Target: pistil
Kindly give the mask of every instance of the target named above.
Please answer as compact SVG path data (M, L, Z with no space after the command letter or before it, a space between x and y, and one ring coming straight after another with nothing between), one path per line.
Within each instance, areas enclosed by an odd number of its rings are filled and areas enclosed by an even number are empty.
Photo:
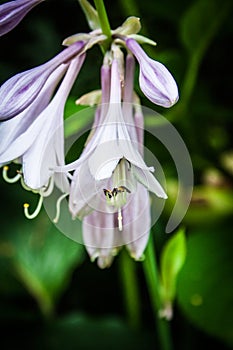
M62 200L66 198L69 194L70 193L65 193L61 195L58 199L56 203L56 215L54 219L53 220L54 223L58 223L58 221L60 217L60 209Z
M118 211L118 227L119 231L122 231L123 227L122 221L123 219L121 211L121 208L119 208Z

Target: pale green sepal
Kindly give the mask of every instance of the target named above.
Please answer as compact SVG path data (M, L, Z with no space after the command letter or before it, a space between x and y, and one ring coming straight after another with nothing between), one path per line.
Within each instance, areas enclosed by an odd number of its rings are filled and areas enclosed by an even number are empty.
M134 34L138 33L141 29L141 27L140 18L132 16L130 17L128 17L122 25L113 31L113 34L117 34L126 35Z
M101 90L94 90L90 92L83 95L78 99L74 102L78 105L82 105L91 106L91 107L95 105L100 104L101 102L102 93Z
M101 27L100 24L98 14L97 12L91 4L86 0L78 0L81 7L86 17L86 19L88 23L90 28L93 30L97 29Z
M63 40L62 45L65 46L69 46L76 42L81 41L86 41L90 40L91 37L89 33L77 33L79 34L75 34L68 37Z
M100 35L96 36L93 36L87 43L85 47L85 51L89 50L92 47L97 44L99 44L105 41L108 38L104 35Z
M144 36L136 34L131 34L127 36L129 37L127 38L131 38L135 40L140 44L148 44L154 46L158 45L157 44L156 42L151 39L148 38Z
M175 299L176 293L176 288L177 278L179 273L181 269L184 264L186 256L186 240L185 233L183 228L181 228L168 240L162 252L160 264L161 268L161 296L165 307L170 304Z
M88 33L83 33L75 34L63 40L62 45L67 46L69 46L76 42L80 41L84 41L87 43L85 47L85 51L86 51L92 47L94 45L98 43L100 43L107 39L107 38L104 34L100 35L101 31L97 31L99 30Z

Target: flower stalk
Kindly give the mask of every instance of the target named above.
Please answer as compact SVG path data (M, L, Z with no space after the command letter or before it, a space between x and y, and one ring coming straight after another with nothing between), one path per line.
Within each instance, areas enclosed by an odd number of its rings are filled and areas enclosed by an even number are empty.
M162 302L160 294L160 283L156 257L155 252L153 238L151 234L149 240L146 250L145 255L145 259L143 262L144 273L147 285L148 290L150 297L157 329L158 336L161 350L171 350L173 349L171 336L170 331L170 326L167 320L163 319L159 317L159 311L162 307Z
M112 34L111 33L111 29L108 18L103 0L94 0L94 1L98 15L100 24L101 26L102 32L107 38L103 44L101 45L106 53L106 51L107 51L111 42L111 38Z
M122 292L123 300L125 305L126 315L129 324L132 328L136 330L140 328L141 324L141 308L139 290L139 286L137 274L137 266L133 260L132 260L124 249L119 256L119 270L120 276L122 283Z

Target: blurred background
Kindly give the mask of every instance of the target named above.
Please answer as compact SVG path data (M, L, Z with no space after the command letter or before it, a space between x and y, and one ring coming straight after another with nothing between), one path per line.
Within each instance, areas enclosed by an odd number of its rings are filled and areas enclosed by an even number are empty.
M232 0L169 0L157 1L119 0L115 1L105 0L111 28L116 28L130 15L141 17L142 28L141 33L158 42L156 47L143 46L149 55L167 66L177 81L180 92L180 101L169 110L155 107L144 98L137 84L136 89L142 100L142 104L155 110L167 118L177 129L189 150L193 165L195 184L191 204L182 224L185 231L187 249L186 260L178 275L173 318L169 323L174 349L202 349L213 346L223 350L233 349L233 256L232 252L233 236L233 175L232 68L233 56L231 48L233 35ZM23 216L23 203L28 202L36 205L37 197L23 190L19 184L8 184L0 177L1 196L0 271L0 349L20 347L38 349L91 349L95 348L160 349L152 305L145 278L142 262L132 262L123 251L117 256L110 269L100 270L95 263L91 263L83 246L71 241L55 228L43 209L36 219L29 221ZM32 10L14 30L1 38L0 65L0 84L16 73L44 63L60 51L63 39L75 33L90 31L77 0L47 0ZM149 134L145 138L146 145L156 154L165 172L169 197L163 214L152 230L158 263L168 240L176 233L166 234L164 229L175 201L177 179L174 165L162 148L154 149ZM84 93L100 87L99 70L102 61L101 52L97 46L88 52L87 58L66 107L66 117L78 110L73 102ZM129 271L134 289L130 290L125 271ZM156 122L150 119L144 123L156 128Z

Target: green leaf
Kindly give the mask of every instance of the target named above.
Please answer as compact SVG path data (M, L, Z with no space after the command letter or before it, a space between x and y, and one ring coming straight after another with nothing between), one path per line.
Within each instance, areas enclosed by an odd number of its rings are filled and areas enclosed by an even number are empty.
M72 272L82 261L83 257L83 247L66 237L57 230L53 224L49 222L47 218L40 216L39 220L31 221L20 226L14 233L12 245L14 246L15 255L13 259L13 263L18 277L37 301L42 312L47 316L52 314L58 298L64 290L68 283Z
M185 218L185 222L188 224L197 225L205 225L205 226L209 224L209 219L211 216L211 222L217 222L221 219L225 218L233 213L233 200L232 202L233 193L232 189L219 186L204 185L194 186L194 189L192 199L190 206Z
M227 222L223 225L218 225L190 232L187 241L187 258L184 266L179 276L177 287L177 297L178 303L183 312L186 316L193 324L211 335L219 338L232 345L233 345L233 278L233 261L232 248L233 244L232 225L232 221Z
M65 119L69 119L68 118L76 113L80 112L84 107L76 104L76 98L72 97L69 97L66 102L64 115Z
M180 32L181 39L184 45L190 53L189 61L183 83L181 87L180 95L182 96L180 103L175 109L176 110L175 115L184 116L197 80L200 65L205 53L214 37L226 18L232 5L232 0L222 0L221 2L218 0L198 0L187 11L181 21Z
M184 229L181 228L168 240L162 252L161 257L161 264L160 262L161 270L161 285L162 297L165 302L171 302L174 300L176 293L176 284L178 275L185 261L186 255L186 239Z

